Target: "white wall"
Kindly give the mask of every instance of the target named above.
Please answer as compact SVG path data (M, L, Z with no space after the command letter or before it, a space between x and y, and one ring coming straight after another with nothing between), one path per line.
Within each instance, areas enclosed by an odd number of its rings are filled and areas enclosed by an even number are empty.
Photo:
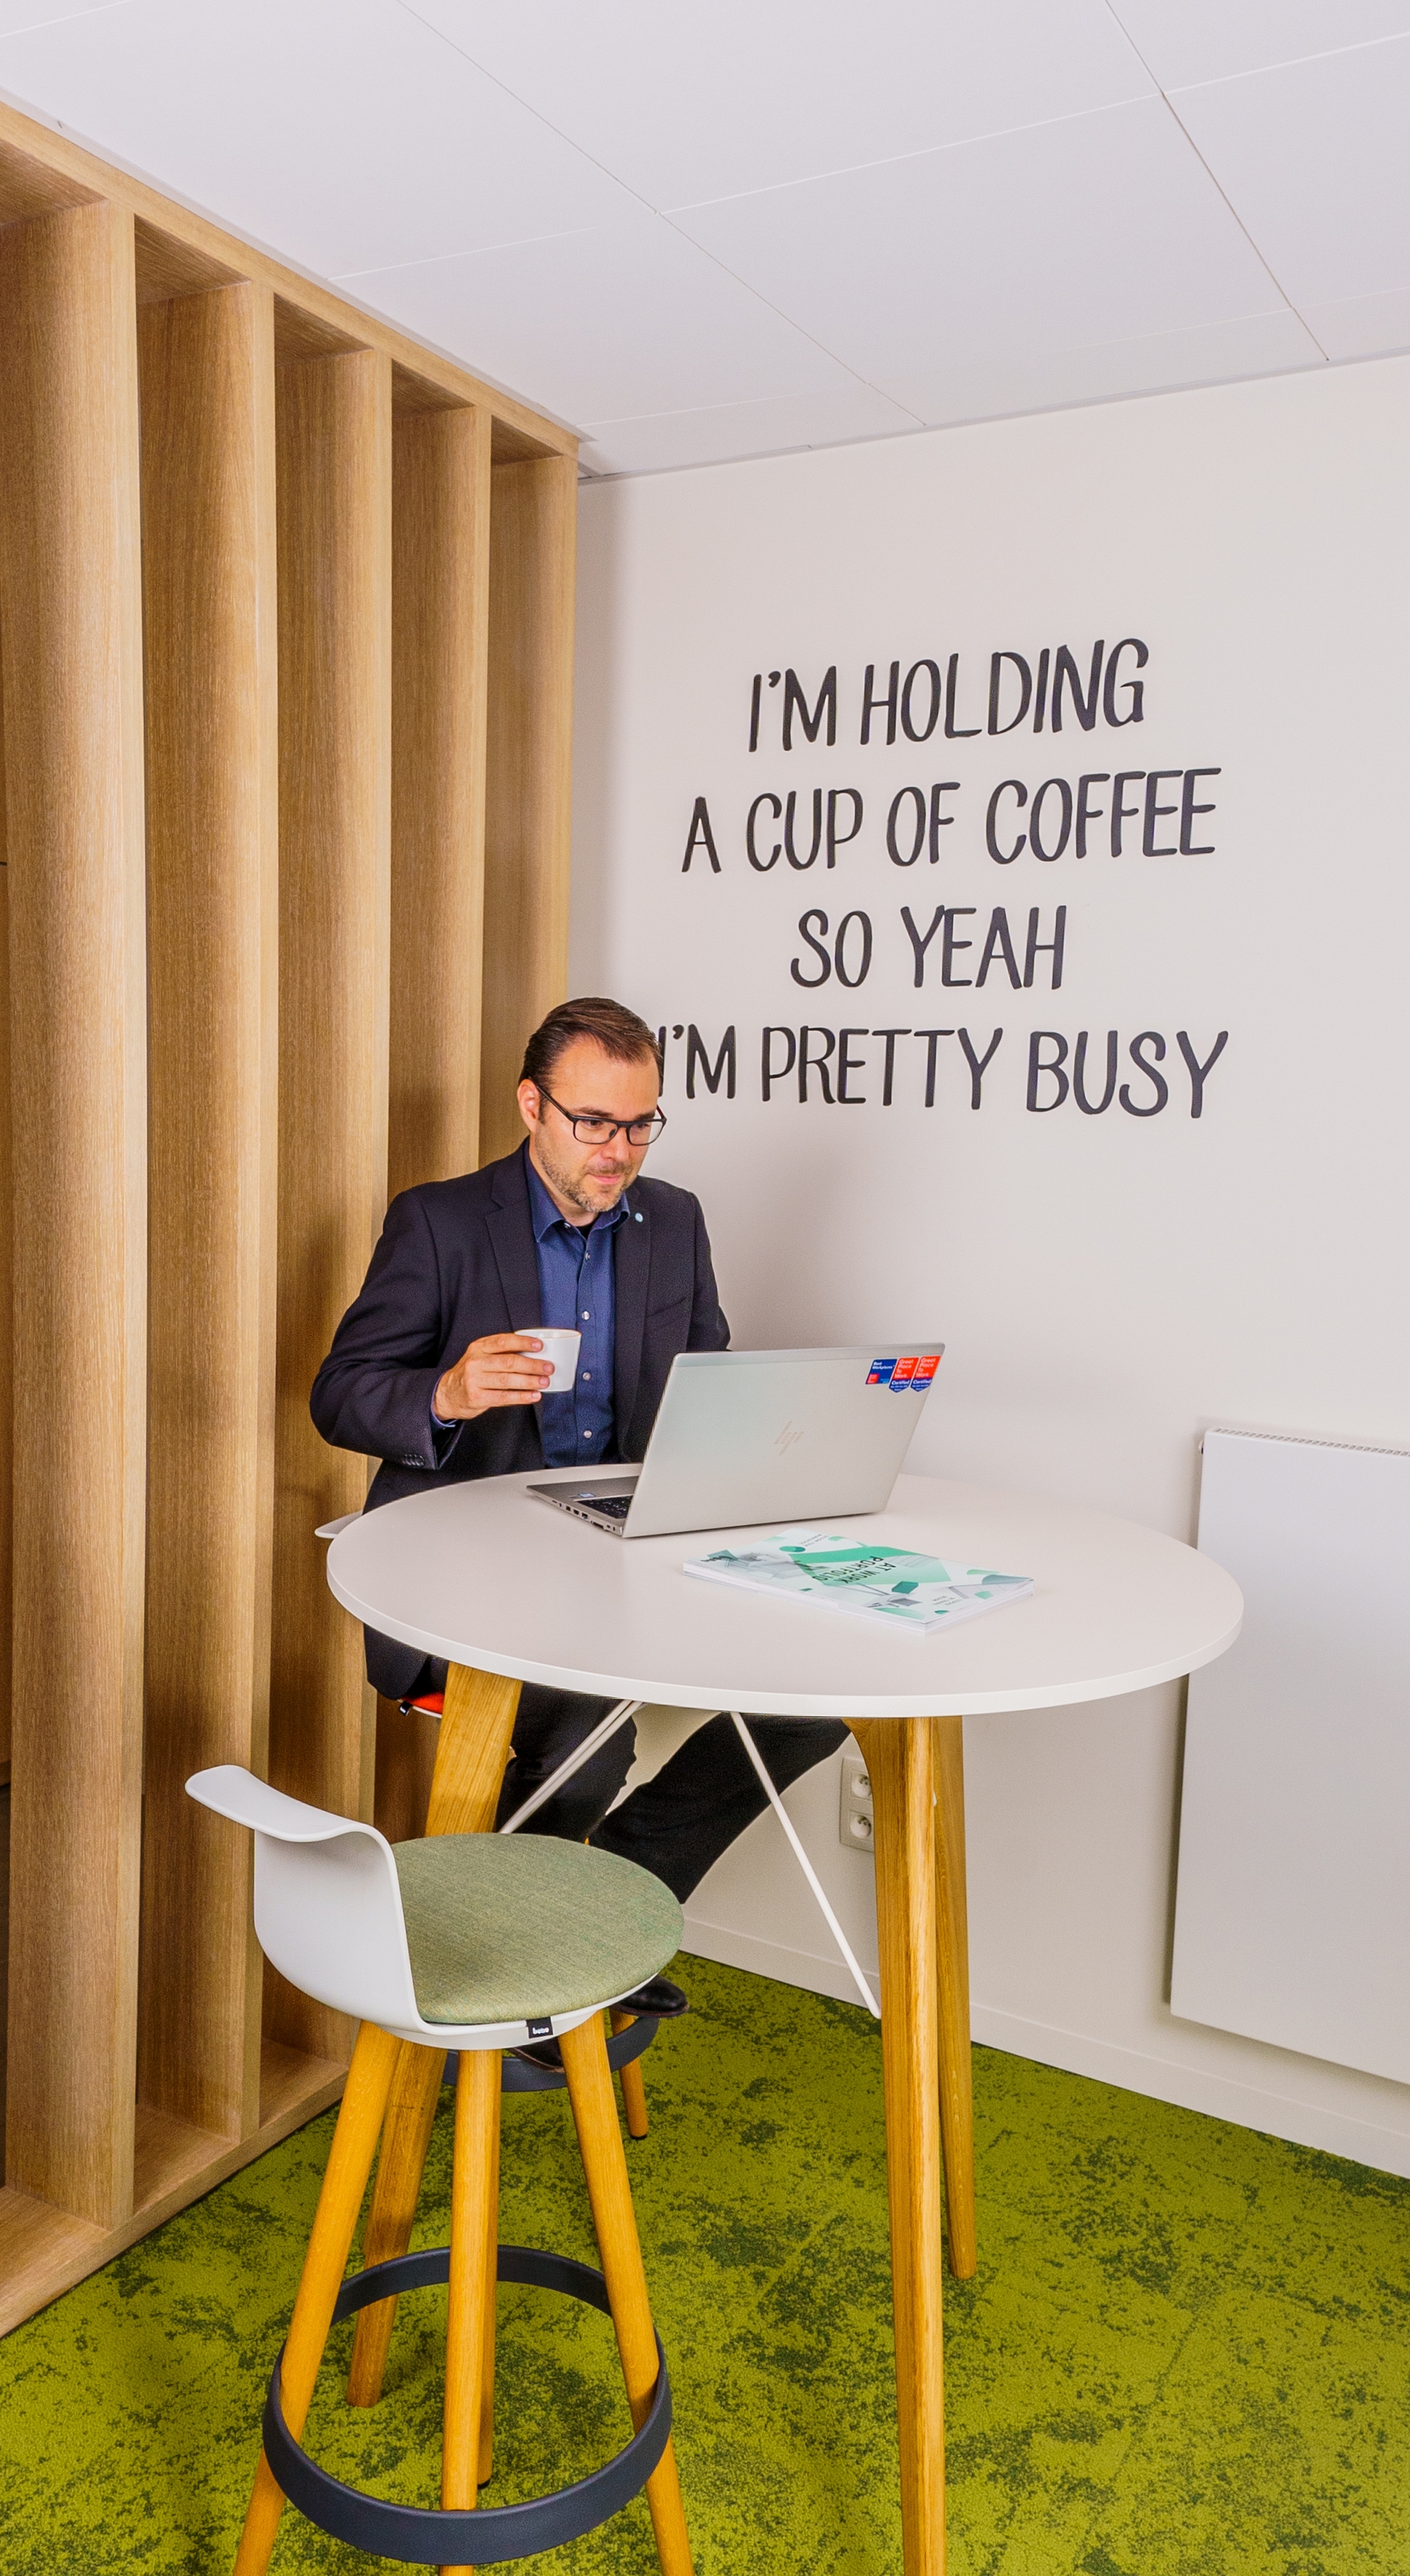
M911 1465L1092 1502L1192 1536L1199 1430L1212 1421L1410 1442L1404 1135L1410 1083L1403 997L1410 951L1406 456L1410 453L1410 362L1399 361L587 489L582 512L573 989L616 991L658 1024L737 1034L738 1096L684 1098L681 1044L668 1050L668 1130L652 1167L701 1193L737 1345L944 1334L950 1347ZM1410 2173L1410 2091L1173 2019L1164 2000L1178 1798L1179 1696L1173 1692L1077 1711L974 1721L967 1728L975 2032L994 2043ZM1085 668L1094 638L1147 643L1143 723L948 741L858 742L862 669L960 655L958 720L982 723L989 653L1068 645ZM984 804L1000 778L1216 765L1213 856L1113 858L1098 824L1087 856L997 864L985 853ZM771 1819L711 1874L690 1910L697 1948L845 1994ZM936 1103L922 1106L925 1041L897 1040L896 1100L880 1105L881 1043L863 1044L862 1107L760 1092L760 1027L804 1021L1005 1031L974 1112L957 1038L939 1040ZM918 992L900 905L926 927L936 904L976 906L972 938L1002 902L1021 942L1030 906L1068 905L1063 985L942 988L937 937ZM1098 1098L1107 1029L1118 1029L1134 1105L1150 1099L1124 1052L1136 1032L1163 1033L1171 1099L1158 1117L1026 1107L1028 1032L1090 1030ZM831 872L747 866L742 826L754 795L857 787L864 825ZM805 992L789 973L806 905L871 915L875 957L865 985ZM835 1764L794 1794L795 1811L850 1923L870 1927L872 1864L837 1845ZM898 787L958 779L938 864L893 865L884 820ZM811 699L838 664L838 741L782 753L769 670L795 667ZM1185 1028L1202 1059L1227 1028L1198 1122L1175 1038ZM706 796L721 863L681 866L695 797ZM761 748L747 751L753 674L763 673Z

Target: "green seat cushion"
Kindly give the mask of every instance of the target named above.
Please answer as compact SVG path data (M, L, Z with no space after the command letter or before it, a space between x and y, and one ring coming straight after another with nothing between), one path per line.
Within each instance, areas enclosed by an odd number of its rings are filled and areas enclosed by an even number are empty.
M653 1875L618 1857L549 1836L432 1836L394 1845L416 1998L424 2020L466 2026L564 2015L631 1991L655 1974L679 1947L684 1921L677 1898Z

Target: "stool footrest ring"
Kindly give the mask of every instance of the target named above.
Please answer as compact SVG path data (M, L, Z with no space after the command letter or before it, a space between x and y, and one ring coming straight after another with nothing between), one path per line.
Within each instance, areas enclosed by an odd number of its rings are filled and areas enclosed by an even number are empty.
M671 2430L672 2406L666 2360L657 2335L658 2375L650 2407L642 2426L619 2454L580 2481L546 2496L503 2507L450 2510L404 2506L362 2493L321 2469L289 2434L282 2412L280 2358L272 2374L263 2420L264 2450L271 2470L285 2497L315 2526L361 2551L415 2566L485 2566L526 2557L581 2537L622 2509L643 2487L662 2457ZM374 2265L344 2281L334 2311L334 2322L391 2295L449 2280L450 2249L441 2246ZM497 2249L497 2279L559 2291L611 2314L602 2273L575 2260L527 2247L501 2246Z

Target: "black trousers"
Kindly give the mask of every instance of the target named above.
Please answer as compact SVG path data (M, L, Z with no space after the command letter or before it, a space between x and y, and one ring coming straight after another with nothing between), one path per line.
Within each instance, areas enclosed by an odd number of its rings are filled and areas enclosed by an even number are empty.
M635 1727L628 1719L522 1830L591 1842L654 1873L684 1902L726 1849L769 1803L728 1714L708 1719L652 1780L607 1815L634 1759ZM607 1713L612 1701L526 1683L523 1688L496 1822L503 1824ZM839 1721L781 1719L749 1716L748 1728L776 1788L784 1789L833 1752L848 1736ZM440 1689L444 1680L428 1666L419 1690Z

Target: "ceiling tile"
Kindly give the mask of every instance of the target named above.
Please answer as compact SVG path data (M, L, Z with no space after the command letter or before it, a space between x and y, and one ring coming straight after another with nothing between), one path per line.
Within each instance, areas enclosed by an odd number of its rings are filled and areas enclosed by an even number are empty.
M188 0L129 0L127 5L0 38L0 86L218 217L318 273L375 267L602 222L633 203L625 191L406 11L388 0L243 0L236 11L190 6Z
M1111 0L1114 9L1158 83L1169 89L1281 64L1410 31L1410 0Z
M0 36L80 16L91 16L99 10L109 11L131 5L131 0L0 0Z
M592 474L635 474L842 444L916 429L921 424L900 406L855 381L835 391L599 423L586 426L580 460Z
M540 241L341 280L379 311L570 421L606 420L846 387L848 371L661 219L639 209L627 222Z
M1259 247L1288 299L1299 308L1410 287L1410 40L1410 36L1177 93L1171 103Z
M861 12L850 0L717 0L703 10L661 5L661 0L537 0L532 10L487 0L406 0L410 6L656 207L756 190L1147 95L1154 86L1102 0L897 0Z
M1033 412L1322 366L1324 361L1315 340L1293 313L1282 311L1099 346L1046 352L1026 351L894 381L890 391L932 426Z
M868 380L892 391L896 380L1029 347L1095 344L1279 307L1282 299L1164 102L1152 100L842 176L688 212L673 220Z
M1410 287L1326 304L1311 304L1305 308L1304 319L1330 360L1343 361L1410 352Z

